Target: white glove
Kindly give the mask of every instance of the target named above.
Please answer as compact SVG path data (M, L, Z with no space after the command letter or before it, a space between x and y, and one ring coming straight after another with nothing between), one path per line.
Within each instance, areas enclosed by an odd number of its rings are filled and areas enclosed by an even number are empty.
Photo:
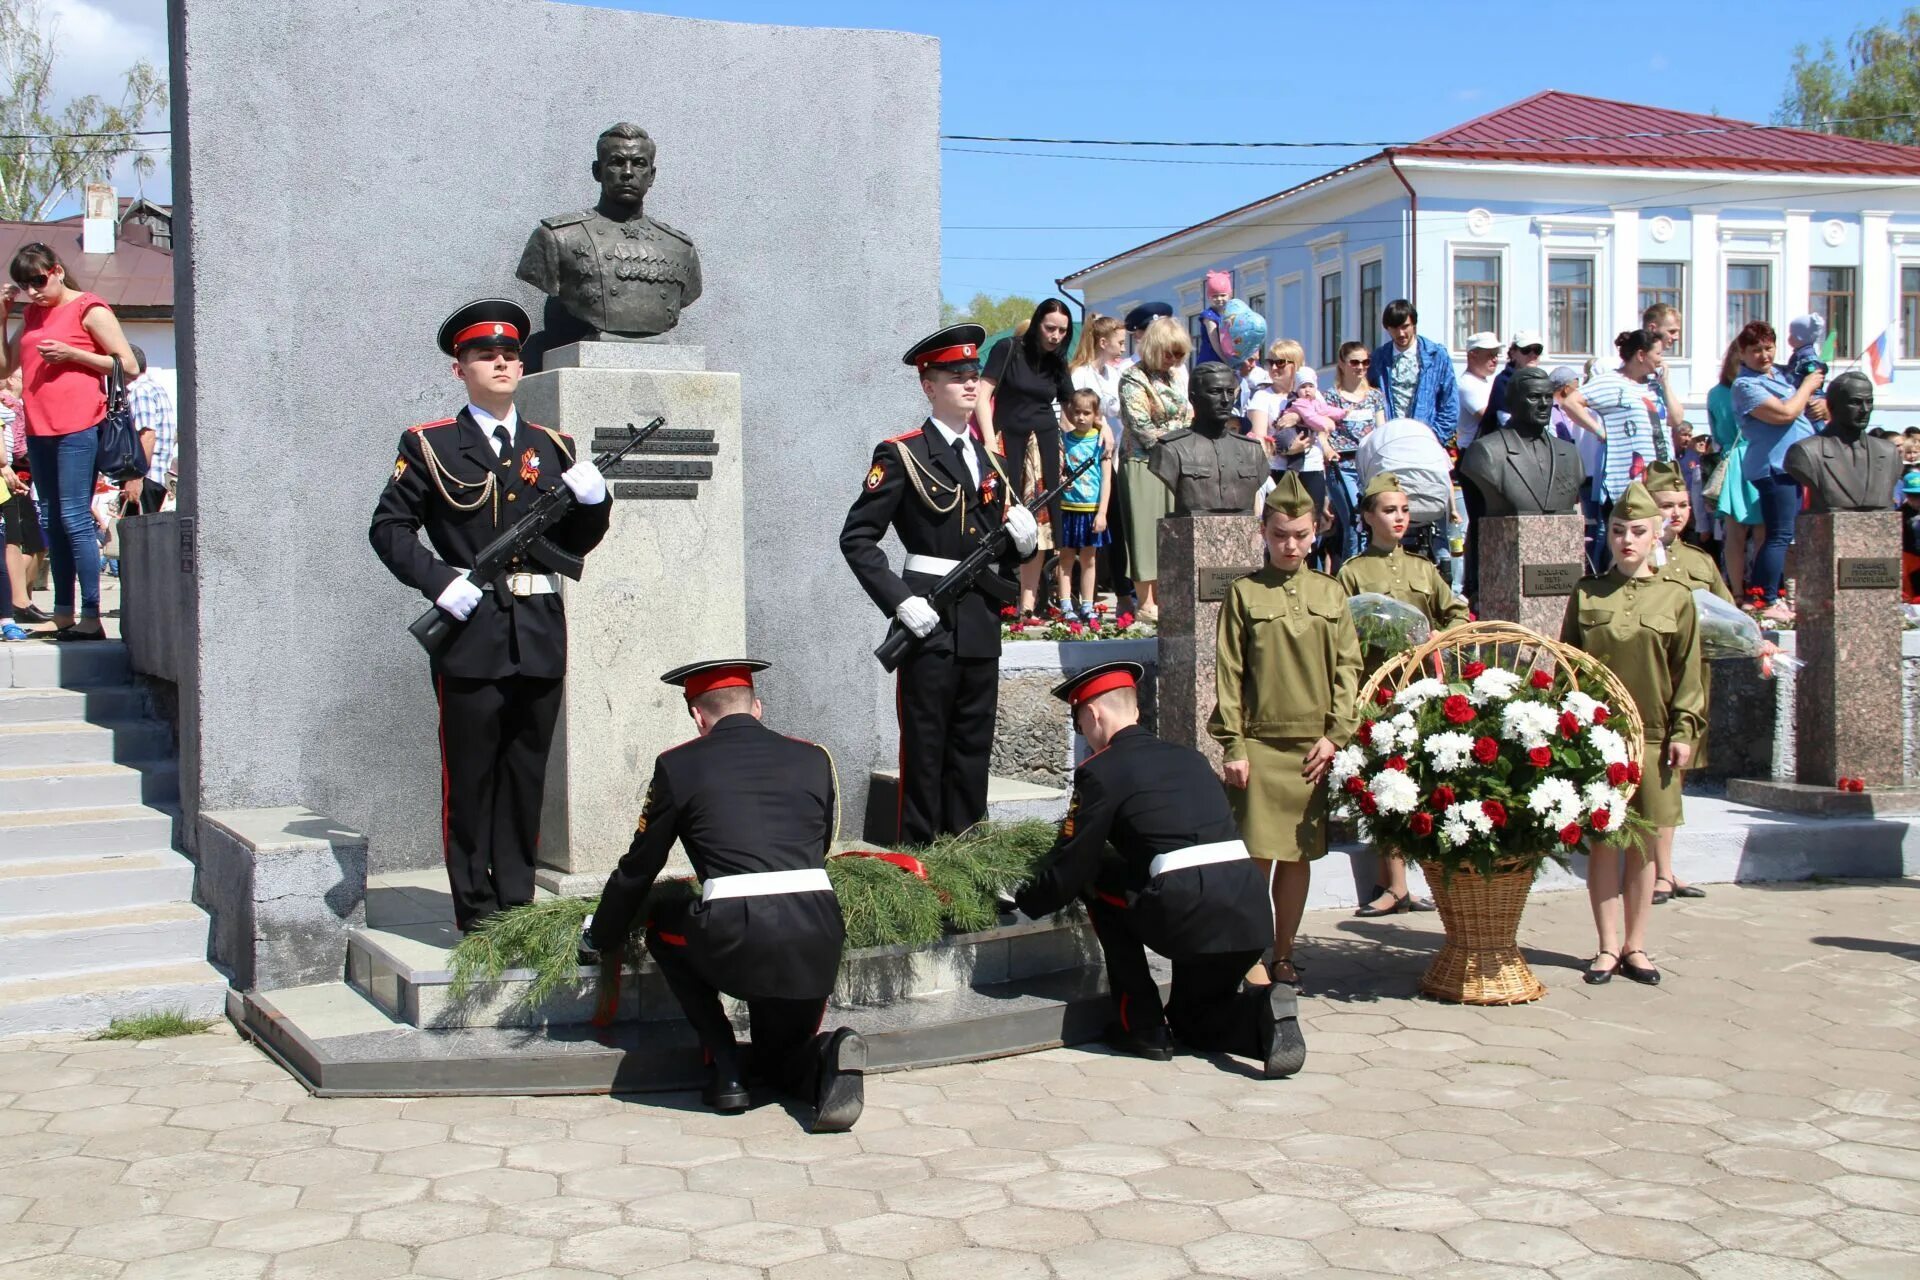
M449 584L434 602L441 609L457 620L464 621L469 617L483 596L483 591L466 576L462 575Z
M917 638L924 639L938 627L940 622L939 614L923 596L910 596L896 608L896 618Z
M1034 516L1024 506L1016 504L1009 506L1004 523L1013 538L1015 549L1023 559L1034 552L1037 546L1038 529Z
M584 506L593 506L605 501L608 493L604 478L590 460L581 459L561 475L561 479L572 492L579 503Z

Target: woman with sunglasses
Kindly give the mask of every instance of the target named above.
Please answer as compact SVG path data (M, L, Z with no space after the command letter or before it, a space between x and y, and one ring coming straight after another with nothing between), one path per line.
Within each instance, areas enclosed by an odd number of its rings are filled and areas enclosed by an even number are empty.
M104 380L117 356L125 370L137 367L117 318L101 297L74 288L60 259L49 246L35 241L20 248L10 263L11 282L0 294L0 316L10 316L14 301L23 294L27 302L21 328L8 334L0 358L0 379L18 369L22 373L28 453L37 489L47 509L56 641L85 641L105 638L100 616L100 544L91 511L101 422L107 412ZM79 586L79 614L75 616L75 579Z
M1329 486L1336 528L1328 540L1331 572L1337 573L1343 561L1359 553L1360 476L1354 459L1361 440L1389 417L1384 393L1367 380L1369 353L1365 343L1351 340L1339 347L1336 360L1336 383L1325 392L1328 403L1347 412L1328 437L1339 458Z

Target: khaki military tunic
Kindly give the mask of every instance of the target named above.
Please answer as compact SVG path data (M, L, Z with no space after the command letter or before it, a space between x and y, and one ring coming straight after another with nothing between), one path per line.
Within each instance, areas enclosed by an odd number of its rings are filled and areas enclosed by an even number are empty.
M1374 547L1345 561L1336 577L1349 596L1375 592L1422 610L1435 632L1469 621L1469 609L1431 562L1396 546L1389 548ZM1370 647L1365 650L1365 676L1369 676L1392 654Z
M1582 649L1610 668L1632 694L1644 726L1643 779L1632 806L1656 826L1678 826L1683 820L1681 796L1682 771L1668 768L1663 760L1668 742L1697 746L1703 734L1705 712L1698 619L1690 588L1658 576L1628 579L1616 572L1582 580L1569 600L1560 638Z
M1656 576L1676 581L1690 590L1704 589L1729 604L1736 604L1723 576L1713 558L1698 548L1676 538L1666 549L1668 560ZM1703 656L1701 665L1702 679L1702 737L1688 766L1689 770L1706 769L1710 737L1711 709L1711 663Z
M1309 569L1286 572L1270 567L1235 582L1220 609L1216 658L1216 703L1208 733L1221 744L1226 762L1246 760L1250 766L1249 787L1228 792L1249 851L1257 858L1284 861L1318 858L1326 853L1327 784L1308 784L1300 772L1307 752L1322 736L1343 747L1358 727L1357 705L1363 658L1344 589L1337 580Z

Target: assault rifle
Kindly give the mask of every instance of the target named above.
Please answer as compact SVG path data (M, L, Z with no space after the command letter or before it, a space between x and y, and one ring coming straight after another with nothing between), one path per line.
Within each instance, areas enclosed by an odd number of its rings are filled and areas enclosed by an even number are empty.
M941 578L925 596L936 610L943 612L974 586L977 579L1005 556L1012 544L1012 537L1004 523L980 540L976 547ZM874 652L885 671L894 672L921 640L896 620L888 634ZM1061 478L1057 484L1025 505L1030 514L1043 510L1063 493L1083 473L1101 460L1096 450Z
M573 509L576 500L563 482L539 492L520 519L501 533L478 554L475 564L466 576L478 587L495 582L515 559L531 556L550 569L577 581L584 569L584 561L559 547L546 537L547 532ZM453 638L458 621L436 605L430 607L409 626L410 633L430 656L438 658ZM667 423L663 414L639 429L627 423L628 437L619 447L594 459L594 466L604 474Z

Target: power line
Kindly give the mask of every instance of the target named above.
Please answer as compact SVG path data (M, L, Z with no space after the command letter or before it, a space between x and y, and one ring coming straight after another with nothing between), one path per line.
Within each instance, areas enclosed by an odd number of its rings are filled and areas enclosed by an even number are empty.
M1014 151L946 146L941 146L941 152L1017 157L1045 158L1051 160L1068 159L1149 164L1170 164L1204 166L1272 167L1325 169L1325 162L1315 161L1289 162L1174 158L1170 157L1138 157L1076 153Z

